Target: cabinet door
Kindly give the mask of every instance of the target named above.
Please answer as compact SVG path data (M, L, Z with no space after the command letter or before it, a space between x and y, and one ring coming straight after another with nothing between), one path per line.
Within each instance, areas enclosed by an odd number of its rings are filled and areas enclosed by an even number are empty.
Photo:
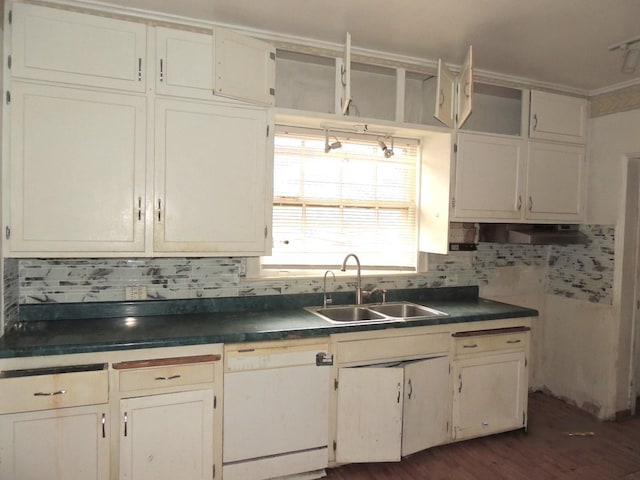
M227 29L216 27L214 31L214 85L215 93L227 97L254 102L260 104L272 106L275 104L275 48L266 43L237 33Z
M529 145L529 149L526 188L526 206L525 217L532 219L578 221L583 217L584 176L585 160L584 147L531 141Z
M474 88L473 81L473 74L474 70L473 61L473 55L472 46L470 46L463 66L459 76L457 88L457 96L458 98L456 123L458 128L461 128L470 116L472 112Z
M156 92L161 94L209 99L213 99L213 36L208 34L159 27L155 28L156 43L157 74L156 79Z
M445 356L408 363L404 366L404 401L402 447L402 457L445 442L449 438L450 406L451 397L450 390L450 382L449 357Z
M520 192L523 166L523 140L519 138L460 133L458 137L453 205L453 218L458 219L520 219L523 200Z
M363 367L361 368L340 368L338 376L339 383L337 412L336 453L336 462L341 463L399 461L401 457L402 416L403 400L403 368Z
M12 35L12 75L17 77L129 90L140 92L145 92L144 66L146 45L146 28L144 24L15 2L12 6L13 18L11 27Z
M537 91L531 91L530 121L530 137L532 138L584 144L586 136L587 112L587 103L586 99Z
M120 434L120 478L140 480L208 480L212 478L214 449L213 442L213 411L214 399L212 390L202 390L124 399L120 404L122 427Z
M439 58L438 62L437 85L437 93L438 97L436 101L434 117L445 125L451 128L455 127L455 118L454 120L455 109L456 77L447 67L443 61Z
M346 115L349 113L349 108L352 100L351 93L351 36L349 32L347 32L345 42L343 56L337 64L338 70L337 74L339 78L339 87L335 90L341 92L340 105L336 107L336 112L342 111L341 112Z
M109 438L106 419L107 405L88 406L5 415L0 415L0 478L7 480L44 479L51 480L107 480L109 476Z
M141 97L87 91L14 82L12 92L11 141L10 252L142 252L144 247L145 145L146 100Z
M154 249L159 252L207 252L219 255L260 255L265 253L267 243L265 237L269 225L272 200L272 151L267 148L268 113L265 109L223 106L217 104L193 103L163 99L156 102Z
M525 410L528 384L526 374L524 351L519 352L482 356L475 356L455 361L454 366L454 392L453 415L454 438L458 440L466 438L480 436L523 427L525 423Z

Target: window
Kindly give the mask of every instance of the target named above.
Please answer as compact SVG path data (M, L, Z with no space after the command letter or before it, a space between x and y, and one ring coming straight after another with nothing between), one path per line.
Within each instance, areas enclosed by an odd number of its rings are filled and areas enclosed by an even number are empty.
M339 140L343 147L325 153L325 131L278 127L275 138L273 228L273 255L263 258L263 268L286 267L317 268L339 264L347 253L355 252L367 268L402 269L415 269L417 254L416 183L418 160L418 141L394 138L393 156L385 158L375 135L331 132L330 143Z

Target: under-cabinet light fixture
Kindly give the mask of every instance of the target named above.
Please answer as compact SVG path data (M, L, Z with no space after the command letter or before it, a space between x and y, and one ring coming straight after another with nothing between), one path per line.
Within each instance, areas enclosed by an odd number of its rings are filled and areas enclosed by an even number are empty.
M342 143L334 136L335 141L331 143L329 143L329 130L325 129L325 150L324 148L325 153L329 153L331 150L338 149L342 147Z
M609 51L620 49L623 56L623 61L621 69L622 73L634 73L640 60L640 36L609 46Z
M393 156L394 152L393 147L394 149L393 137L387 136L383 137L378 137L377 142L378 140L378 144L383 152L385 158L389 158ZM384 140L390 141L391 146L389 148L387 145Z

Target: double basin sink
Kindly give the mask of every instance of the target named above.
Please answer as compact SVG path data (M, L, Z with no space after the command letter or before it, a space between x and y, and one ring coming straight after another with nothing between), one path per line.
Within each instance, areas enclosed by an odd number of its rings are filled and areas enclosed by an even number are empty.
M421 320L431 318L449 316L446 313L424 306L408 302L391 302L390 303L359 305L334 306L326 307L306 307L306 310L334 324L360 323L381 323L397 321L402 321Z

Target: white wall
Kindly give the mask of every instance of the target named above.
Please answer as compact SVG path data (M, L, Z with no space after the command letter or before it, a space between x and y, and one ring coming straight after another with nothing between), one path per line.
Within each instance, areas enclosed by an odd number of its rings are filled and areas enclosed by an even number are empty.
M628 154L640 151L640 110L618 113L590 119L588 137L588 179L586 224L615 225L618 217L619 199L618 194L622 179L622 159Z

